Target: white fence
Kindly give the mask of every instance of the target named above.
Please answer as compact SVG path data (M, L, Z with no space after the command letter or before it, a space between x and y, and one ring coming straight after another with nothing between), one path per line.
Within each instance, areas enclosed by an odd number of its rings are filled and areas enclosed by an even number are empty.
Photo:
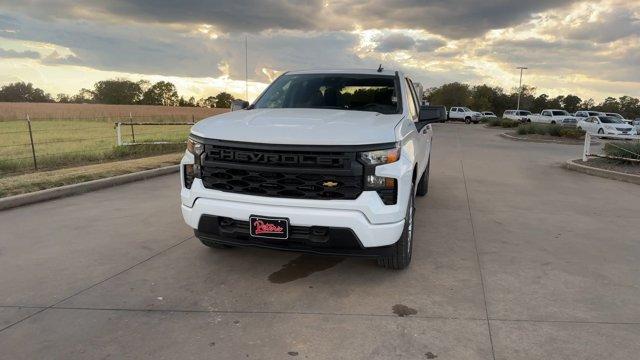
M604 155L595 154L591 153L591 139L594 138L608 139L625 140L636 140L640 141L640 136L636 135L618 135L596 134L592 134L587 132L585 135L585 139L583 151L582 161L585 162L588 160L588 157L603 157L615 159L620 159L628 161L635 161L640 162L640 160L608 156ZM637 154L626 149L620 148L621 149L629 152L633 155L640 156L640 154Z

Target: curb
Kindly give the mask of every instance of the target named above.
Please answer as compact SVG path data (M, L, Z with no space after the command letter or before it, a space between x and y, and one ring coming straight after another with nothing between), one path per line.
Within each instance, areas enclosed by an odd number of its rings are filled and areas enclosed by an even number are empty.
M553 143L567 145L580 145L584 142L583 141L581 142L571 143L563 141L548 139L529 139L515 136L507 134L508 133L501 133L500 136L511 140L517 141L521 141L539 143ZM590 144L595 145L599 144L599 142L593 142Z
M92 191L156 177L180 171L179 165L172 165L160 168L147 170L100 179L43 190L30 193L11 196L0 199L0 210L8 209L26 205L80 194Z
M568 160L563 164L566 169L604 178L605 178L632 183L640 185L640 175L629 174L615 171L602 169L585 165L579 164L575 162L577 160Z

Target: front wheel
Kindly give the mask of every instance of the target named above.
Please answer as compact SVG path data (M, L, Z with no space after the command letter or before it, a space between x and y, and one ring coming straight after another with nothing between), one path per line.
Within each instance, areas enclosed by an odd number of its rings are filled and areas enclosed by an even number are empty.
M471 122L471 119L468 117L465 118L465 123L468 124L472 123Z
M428 192L429 177L430 167L430 160L429 158L427 166L419 181L417 186L416 193L419 196L425 196Z
M400 270L408 267L411 261L412 253L412 248L414 228L414 214L415 210L414 205L414 200L413 183L412 185L412 191L410 191L410 196L405 217L405 223L404 228L399 240L392 246L393 248L391 255L380 257L377 261L379 265L389 269Z

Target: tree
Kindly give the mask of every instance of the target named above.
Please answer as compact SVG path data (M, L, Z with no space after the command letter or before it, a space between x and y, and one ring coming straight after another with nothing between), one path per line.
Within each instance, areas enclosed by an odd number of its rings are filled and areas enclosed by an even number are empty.
M234 99L234 97L230 94L225 92L221 92L214 98L216 99L215 103L215 107L218 108L229 108L231 107L231 103Z
M438 88L432 88L428 90L427 98L432 105L443 105L449 108L455 106L469 106L471 101L471 92L468 84L464 84L457 82L445 84Z
M562 105L564 109L565 110L572 113L578 111L579 109L579 105L581 104L582 100L578 96L570 94L570 95L565 96L562 101Z
M589 99L584 101L580 104L580 108L583 109L589 110L593 108L595 105L595 101L591 98Z
M640 114L640 99L629 97L631 96L623 96L619 98L620 110L620 114L624 116L625 118L629 119L633 119Z
M11 83L0 88L0 101L9 102L52 102L53 100L50 94L44 92L42 89L36 88L30 83L18 82L14 83Z
M95 102L107 104L134 104L139 102L142 97L142 87L140 82L135 82L124 79L116 79L112 80L106 80L95 83L94 87L93 98Z
M159 81L148 88L144 93L142 98L141 103L149 105L155 105L174 106L178 105L179 98L174 84L164 81Z
M534 113L539 113L544 109L548 108L548 100L549 96L546 94L542 94L540 95L534 99L533 104L530 110Z
M610 112L619 113L620 111L620 104L617 99L616 99L612 97L607 97L605 100L596 107L595 108L596 110L604 112Z
M61 103L69 103L71 102L71 98L69 95L62 93L61 93L56 96L56 102Z

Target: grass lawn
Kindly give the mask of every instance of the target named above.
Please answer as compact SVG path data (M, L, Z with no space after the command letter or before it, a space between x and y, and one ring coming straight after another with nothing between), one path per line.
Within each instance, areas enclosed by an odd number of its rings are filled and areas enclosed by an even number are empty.
M50 171L43 171L20 175L0 178L0 197L5 197L71 184L83 182L107 177L178 164L183 154L182 152L130 160L116 161Z
M98 120L43 120L31 122L38 166L41 171L100 162L154 155L179 151L184 149L184 144L156 145L116 146L116 132L112 121ZM18 173L33 172L33 163L27 121L0 121L0 178ZM191 126L185 125L169 125L165 126L134 126L135 143L146 143L154 141L164 141L180 143L185 142ZM130 126L122 126L122 137L124 142L132 142L133 138Z

